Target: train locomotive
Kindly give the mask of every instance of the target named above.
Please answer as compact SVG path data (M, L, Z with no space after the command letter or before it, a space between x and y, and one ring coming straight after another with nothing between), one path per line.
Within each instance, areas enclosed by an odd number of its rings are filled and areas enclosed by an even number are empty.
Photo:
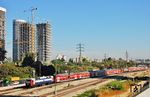
M50 84L54 82L54 77L52 76L45 76L41 77L35 78L30 78L26 80L26 87L31 87L40 86L45 84L47 84L45 85Z
M57 82L62 82L67 81L80 79L89 78L98 77L111 75L116 74L120 74L125 72L129 72L140 71L148 69L145 67L128 67L130 68L122 69L116 69L100 70L91 71L83 72L76 73L64 74L57 74L54 78L54 76L41 77L34 79L36 78L31 78L27 80L26 81L26 86L28 87L41 86L39 85L50 84L55 82L59 83Z

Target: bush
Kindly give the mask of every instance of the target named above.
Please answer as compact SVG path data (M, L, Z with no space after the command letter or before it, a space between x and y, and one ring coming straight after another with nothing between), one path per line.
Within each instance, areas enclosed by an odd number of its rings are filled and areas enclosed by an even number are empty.
M123 90L124 88L123 89L123 84L121 82L117 81L114 81L110 83L106 86L109 88L113 90Z
M76 96L73 97L98 97L95 95L95 91L97 91L93 89L88 91L87 91L81 94L79 94Z
M33 69L34 68L28 67L18 67L14 65L0 65L0 79L14 77L14 76L17 77L23 78L27 78L32 76L32 73L31 73Z

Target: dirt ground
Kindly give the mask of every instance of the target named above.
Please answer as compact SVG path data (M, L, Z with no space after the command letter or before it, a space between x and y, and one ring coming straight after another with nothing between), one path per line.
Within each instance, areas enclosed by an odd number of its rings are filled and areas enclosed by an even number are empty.
M129 92L129 83L128 85L127 83L123 85L124 89L125 90L108 90L102 91L98 93L98 97L127 97Z

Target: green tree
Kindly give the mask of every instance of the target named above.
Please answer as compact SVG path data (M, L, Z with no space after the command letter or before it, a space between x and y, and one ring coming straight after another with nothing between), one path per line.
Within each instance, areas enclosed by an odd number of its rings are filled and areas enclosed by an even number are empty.
M29 67L20 67L13 65L8 65L4 64L6 65L0 65L0 78L3 79L1 78L6 78L15 77L13 76L17 77L16 76L21 78L30 77L32 76L32 73L31 73L33 70L33 68Z
M72 58L70 58L69 61L70 63L74 63Z
M6 55L7 51L2 49L1 47L0 50L0 61L2 61L3 62L6 57Z
M27 53L24 59L23 58L22 66L31 66L34 62L35 57L33 53Z
M62 60L60 59L56 59L51 61L53 65L54 64L64 64L66 63Z
M36 72L37 77L38 76L41 76L43 64L42 65L41 61L37 61L33 63L30 65L30 66L34 68Z

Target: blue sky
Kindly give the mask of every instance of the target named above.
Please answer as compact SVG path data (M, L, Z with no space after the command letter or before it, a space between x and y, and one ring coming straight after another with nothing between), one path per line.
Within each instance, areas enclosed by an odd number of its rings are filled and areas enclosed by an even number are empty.
M134 59L137 58L150 58L150 44L149 46L150 40L150 1L148 0L0 0L0 6L5 7L7 10L6 17L7 21L6 28L7 33L6 36L7 42L6 47L8 52L7 56L12 57L12 44L9 43L12 42L12 20L16 18L19 19L23 19L27 20L30 15L29 11L25 13L22 11L27 10L33 6L38 8L35 14L35 23L41 22L45 22L47 19L51 23L52 27L52 58L56 58L55 57L58 53L66 55L68 57L77 57L79 52L76 52L76 44L83 43L85 48L83 55L93 59L94 57L99 59L104 58L104 52L109 56L117 58L121 57L125 59L125 51L127 50L129 54L129 57Z

